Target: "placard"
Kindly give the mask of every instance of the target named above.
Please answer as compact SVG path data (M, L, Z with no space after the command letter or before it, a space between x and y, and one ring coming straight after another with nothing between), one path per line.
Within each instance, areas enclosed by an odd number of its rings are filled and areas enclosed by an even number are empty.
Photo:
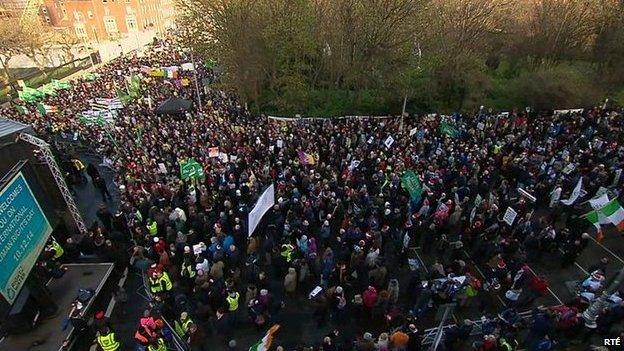
M508 225L512 226L515 219L517 215L517 213L513 208L509 207L508 207L504 215L503 219Z

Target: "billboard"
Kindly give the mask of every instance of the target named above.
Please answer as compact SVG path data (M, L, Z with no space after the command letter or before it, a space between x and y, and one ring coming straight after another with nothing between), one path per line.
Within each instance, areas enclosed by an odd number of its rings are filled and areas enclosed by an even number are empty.
M52 233L52 228L41 207L37 201L22 172L18 172L4 189L0 190L0 268L0 292L10 305L14 302L21 288L29 274L46 242L48 237Z

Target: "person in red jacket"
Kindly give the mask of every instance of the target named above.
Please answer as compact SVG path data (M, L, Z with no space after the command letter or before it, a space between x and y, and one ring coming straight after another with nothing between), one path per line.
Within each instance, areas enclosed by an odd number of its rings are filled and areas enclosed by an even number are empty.
M374 307L376 303L378 298L378 294L376 290L373 286L370 286L363 292L362 297L364 306L370 310Z

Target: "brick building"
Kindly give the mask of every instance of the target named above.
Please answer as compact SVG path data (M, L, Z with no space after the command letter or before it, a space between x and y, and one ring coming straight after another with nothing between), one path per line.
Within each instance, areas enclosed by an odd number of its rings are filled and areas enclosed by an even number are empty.
M115 40L121 37L138 31L149 30L160 32L172 25L174 9L170 0L43 0L42 15L45 21L56 27L72 27L79 39L97 42L109 40Z

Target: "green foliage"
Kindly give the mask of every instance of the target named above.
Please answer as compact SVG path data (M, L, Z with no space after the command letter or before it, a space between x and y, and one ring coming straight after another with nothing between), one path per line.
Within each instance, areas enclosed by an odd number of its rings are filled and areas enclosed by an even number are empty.
M278 115L301 114L311 116L400 113L404 96L408 97L407 110L411 112L431 112L474 111L482 105L499 110L534 108L570 108L592 105L609 95L620 102L624 89L624 25L623 6L616 0L605 0L597 4L591 0L546 0L534 1L477 0L177 0L180 9L179 26L184 31L183 40L210 62L215 62L225 72L221 83L235 90L257 110Z

